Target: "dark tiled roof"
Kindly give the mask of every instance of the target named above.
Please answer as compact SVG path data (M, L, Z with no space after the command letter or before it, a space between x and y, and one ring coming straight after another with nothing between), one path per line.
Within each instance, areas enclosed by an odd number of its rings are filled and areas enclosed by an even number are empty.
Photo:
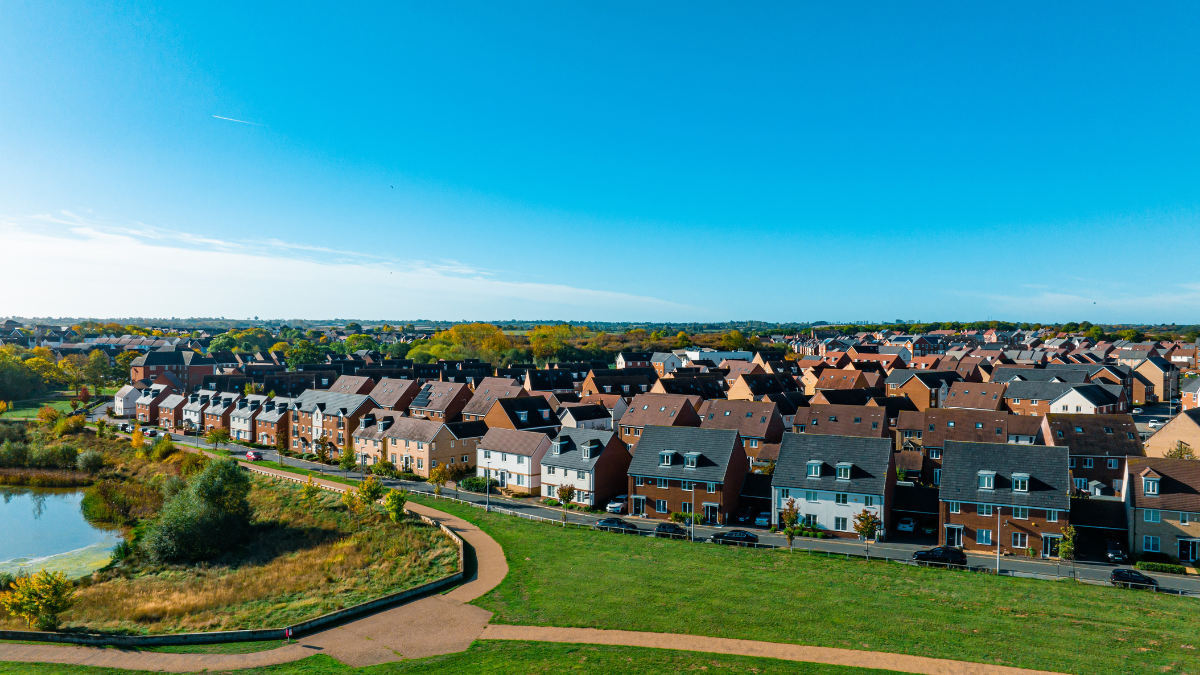
M446 424L447 429L454 435L456 439L471 438L479 438L485 435L489 429L485 422L479 421L467 421L463 422L454 422Z
M814 404L798 413L793 423L795 428L804 427L803 434L811 434L884 438L888 433L887 411L884 407Z
M628 470L629 475L657 477L704 482L723 482L738 439L738 433L732 430L706 429L691 427L646 426L643 431ZM699 453L696 468L685 468L685 453ZM660 452L671 452L670 466L661 465Z
M780 487L810 489L872 495L883 495L885 488L889 465L893 454L891 440L886 438L870 438L843 436L798 434L785 434L774 473L773 486ZM853 463L849 480L839 480L836 476L836 466L843 462ZM819 478L808 478L808 461L821 461L821 474Z
M565 428L555 437L550 450L543 456L542 465L561 467L569 469L589 471L593 469L614 436L613 431L570 428ZM592 449L589 458L584 459L581 446L590 442ZM627 452L621 447L612 451ZM555 447L560 447L559 454L555 454Z
M525 397L501 399L492 404L500 406L516 429L520 430L537 429L554 426L558 426L560 422L553 409L546 399L541 396L527 396ZM519 412L526 413L524 422L520 419Z
M1075 383L1084 383L1090 378L1087 369L1071 368L1042 369L1036 368L1009 368L1005 367L996 369L993 373L991 381L1008 383L1014 380L1023 380L1029 382L1050 382L1056 379L1062 382Z
M1068 466L1068 448L1062 447L948 441L944 444L940 500L1007 505L1069 511L1071 482ZM1017 492L1012 489L1012 473L1029 473L1029 492ZM979 474L981 470L995 472L994 490L979 489Z
M635 397L619 422L624 426L672 425L676 418L685 407L692 407L693 398L681 395L655 394L642 394Z
M1146 508L1196 513L1200 511L1200 461L1194 460L1138 457L1129 459L1128 464L1129 479L1131 483L1128 487L1132 506L1136 508ZM1158 496L1146 496L1144 492L1144 476L1157 474L1160 482Z
M480 441L478 447L485 450L523 455L532 457L543 442L548 442L549 436L543 433L513 430L496 427L490 429Z
M702 428L733 429L738 430L744 438L766 438L769 425L779 414L775 404L769 401L723 400L705 401L699 410ZM777 437L769 440L779 440Z
M563 408L560 412L565 416L568 412L575 421L580 421L600 419L611 419L611 412L602 405L592 404L587 405L574 405Z
M551 369L530 371L527 376L526 383L528 389L542 391L565 390L572 391L574 387L574 379L571 372L566 370Z
M1036 400L1053 401L1075 385L1071 383L1061 383L1038 381L1010 381L1005 392L1005 399Z
M1047 445L1069 445L1071 455L1079 455L1117 457L1145 455L1143 443L1130 414L1071 414L1049 413L1044 418L1050 434L1044 439Z
M790 415L794 416L798 414L801 409L808 406L811 397L800 392L786 392L777 394L768 394L764 396L764 401L771 401L776 403L782 415L786 416Z
M738 378L747 385L751 393L756 396L763 396L771 394L798 391L799 387L794 377L782 375L758 373L759 374L743 374Z

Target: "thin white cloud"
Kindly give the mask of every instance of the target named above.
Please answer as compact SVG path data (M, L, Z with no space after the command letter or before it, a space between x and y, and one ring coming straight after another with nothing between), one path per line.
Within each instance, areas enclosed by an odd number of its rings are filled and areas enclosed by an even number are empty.
M213 118L230 121L257 126L264 126L261 124L232 118L224 117L216 115L212 115Z
M154 228L116 227L67 214L24 219L0 217L0 238L4 243L6 263L0 267L0 285L19 291L6 295L5 314L37 316L258 316L270 318L344 316L364 318L554 318L604 320L688 320L699 313L695 307L650 297L557 284L520 281L452 261L408 262L399 250L394 258L345 252L338 260L322 260L293 255L293 249L238 244Z

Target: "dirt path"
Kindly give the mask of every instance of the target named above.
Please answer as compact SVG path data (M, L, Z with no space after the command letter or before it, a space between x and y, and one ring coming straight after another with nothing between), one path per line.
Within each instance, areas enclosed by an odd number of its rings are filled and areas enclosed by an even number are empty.
M460 518L419 504L408 504L408 510L433 518L452 530L474 549L476 564L468 580L443 595L434 595L324 631L277 649L247 654L173 654L71 646L0 643L0 661L59 663L166 672L190 672L245 669L288 663L322 652L348 665L357 667L463 651L476 639L536 641L634 646L750 656L900 671L930 675L1054 675L1041 671L897 654L698 636L610 630L488 624L492 613L466 603L494 589L506 576L509 568L500 545L476 526ZM308 477L248 464L256 471L303 482ZM347 485L313 478L320 486L337 491L347 490Z

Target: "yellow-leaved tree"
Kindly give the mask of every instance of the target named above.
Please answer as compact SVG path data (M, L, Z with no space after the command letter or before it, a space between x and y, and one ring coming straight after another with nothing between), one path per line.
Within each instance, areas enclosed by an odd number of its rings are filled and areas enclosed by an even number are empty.
M59 624L59 615L67 610L74 604L75 594L74 586L62 571L51 573L44 570L35 575L17 578L12 584L11 590L0 596L0 604L8 613L25 619L31 628L39 630L55 630Z

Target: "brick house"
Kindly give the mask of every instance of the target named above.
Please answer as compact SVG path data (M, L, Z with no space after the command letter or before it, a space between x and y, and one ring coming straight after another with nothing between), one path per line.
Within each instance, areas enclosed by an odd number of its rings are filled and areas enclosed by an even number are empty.
M529 392L523 388L519 382L510 378L489 377L484 379L477 384L469 401L462 411L463 421L482 421L490 411L496 400L503 398L513 398L530 396Z
M627 375L620 371L592 370L582 382L580 391L581 395L586 396L600 394L614 394L629 397L648 392L656 384L657 379L644 375Z
M894 371L885 381L888 396L903 396L910 399L919 410L942 407L949 396L950 385L963 379L956 371L931 371L907 369Z
M574 428L612 431L613 423L610 412L603 406L598 404L583 405L579 404L574 404L569 406L565 406L559 410L559 421L564 429Z
M947 441L987 443L1033 444L1036 440L1037 430L1032 438L1014 433L1010 427L1018 418L1005 412L946 408L914 413L902 412L895 432L897 448L903 451L916 451L922 456L920 481L935 486L941 483L943 452Z
M1139 558L1149 554L1165 555L1193 566L1200 557L1200 493L1200 461L1144 457L1129 459L1124 480L1128 488L1125 492L1125 501L1129 531L1129 550Z
M1186 384L1182 387L1180 397L1182 410L1190 410L1200 408L1200 377L1189 379Z
M351 436L356 429L362 416L379 405L369 396L360 394L340 394L324 390L308 390L296 398L291 409L290 430L292 449L308 453L314 452L316 441L323 439L332 446L334 454L338 454L351 443Z
M746 361L738 360L725 360L720 364L719 369L727 371L725 377L727 384L731 386L743 375L750 375L763 374L766 372L764 368L757 364Z
M729 386L726 380L719 374L699 374L695 375L680 375L660 379L650 388L649 393L694 396L705 400L726 398L726 392Z
M498 481L498 487L514 493L541 494L541 462L551 446L551 440L548 434L491 427L478 443L476 462L477 475L488 477Z
M696 409L700 404L700 399L696 397L660 394L642 394L633 398L629 407L618 423L618 433L628 450L632 453L642 434L644 428L648 426L683 426L698 427L701 422Z
M417 396L421 389L421 385L417 380L383 377L367 392L356 392L369 394L379 407L386 410L394 410L408 415L410 403Z
M376 385L375 381L371 377L351 375L340 375L329 388L328 391L343 394L370 394Z
M940 521L939 544L960 547L970 551L996 552L998 545L1002 554L1024 554L1027 548L1044 557L1057 557L1063 529L1069 524L1071 483L1067 448L947 441L944 450L942 479L940 489Z
M472 393L467 384L463 383L437 382L428 382L423 384L409 405L409 412L410 416L430 419L435 421L446 422L460 421L462 411L470 400Z
M855 369L825 369L819 378L813 386L814 393L823 390L864 389L875 385L868 378L868 373Z
M1126 460L1130 457L1144 457L1146 453L1132 416L1128 414L1102 415L1049 413L1042 421L1042 437L1046 446L1065 446L1069 448L1069 465L1075 490L1098 496L1122 493Z
M653 354L649 352L622 352L617 354L615 361L615 369L623 369L633 367L649 368L652 367L651 361Z
M200 391L202 392L193 393L188 396L188 400L183 407L183 418L182 422L184 430L199 433L204 430L204 412L209 406L212 393Z
M731 385L726 393L726 398L733 400L760 400L769 395L800 391L800 387L796 379L789 375L765 374L758 374L742 375Z
M948 397L943 407L992 411L1006 411L1004 394L1007 385L1003 383L988 383L963 381L951 383Z
M1200 458L1200 409L1186 409L1170 420L1145 441L1145 455L1152 457L1164 457L1167 453L1179 449L1182 442L1184 450L1190 450Z
M262 411L262 406L270 397L252 394L245 396L237 402L236 408L230 413L229 420L231 437L236 441L256 442L257 435L255 428L257 418Z
M217 363L214 359L191 350L172 346L162 346L131 361L130 380L136 382L143 379L154 380L160 375L168 372L178 378L181 384L179 393L191 392L196 387L200 386L205 375L216 374Z
M398 469L428 478L432 470L441 465L449 467L464 466L469 469L474 465L479 441L487 431L486 425L478 422L448 424L435 420L405 417L396 411L376 408L363 415L358 426L352 434L355 457L360 464L374 465L384 460L392 462Z
M829 435L882 438L890 438L887 407L877 406L829 404L814 404L810 402L809 407L798 410L793 426L793 431L798 434Z
M142 390L141 396L135 402L136 419L143 424L156 424L159 420L159 406L166 399L177 392L176 388L169 384L157 382Z
M256 442L262 445L278 447L288 447L290 443L289 427L290 419L289 410L295 399L276 396L266 401L263 406L255 421Z
M761 447L766 444L779 444L785 430L782 416L776 403L768 401L747 401L711 400L702 402L697 412L701 420L700 428L733 429L738 430L746 454L752 459L757 459Z
M670 374L683 365L682 359L677 355L671 352L657 352L652 354L651 361L651 365L656 371L660 377Z
M233 393L214 393L208 406L203 410L203 433L217 429L230 430L229 418L236 406L237 401L241 400L241 394Z
M881 522L880 535L890 526L890 509L896 481L895 456L890 439L827 435L789 434L784 437L779 449L779 456L771 483L772 497L772 525L782 526L781 514L790 499L794 499L803 523L829 532L837 537L858 538L853 529L853 518L865 510L875 515Z
M543 455L541 462L541 495L558 499L558 488L569 485L576 489L572 502L588 506L602 507L615 496L625 492L628 481L627 471L632 459L619 437L613 431L573 428L564 428L552 441L550 451Z
M1142 400L1135 400L1136 403L1146 403L1158 400L1169 402L1179 396L1179 369L1173 364L1160 356L1150 356L1132 366L1135 374L1152 384L1152 393L1146 394Z
M158 418L156 424L160 427L168 430L181 429L183 425L183 411L188 399L185 395L179 394L171 394L161 401L158 406Z
M627 489L630 499L630 514L664 521L674 512L691 513L693 508L705 524L725 524L730 514L736 512L741 488L750 464L736 430L704 429L687 426L651 426L644 427L629 466Z
M524 431L545 433L554 436L562 426L551 404L543 396L527 396L514 398L504 398L494 401L488 413L484 416L483 421L489 428L500 428Z
M612 418L614 426L618 423L631 403L631 398L612 394L594 394L581 397L580 402L572 405L584 405L595 404L604 406L609 412Z

